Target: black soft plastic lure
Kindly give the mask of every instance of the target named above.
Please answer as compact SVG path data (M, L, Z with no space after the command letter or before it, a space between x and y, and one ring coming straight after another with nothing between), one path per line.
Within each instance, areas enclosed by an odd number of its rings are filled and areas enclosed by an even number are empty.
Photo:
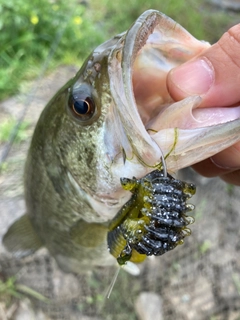
M131 198L118 213L111 223L108 235L108 244L110 252L117 260L120 265L124 265L127 261L136 262L142 262L148 256L154 255L159 256L173 249L178 245L183 243L183 239L191 233L190 229L186 227L195 221L193 218L186 215L186 212L194 210L194 206L185 202L194 195L196 190L195 185L175 179L169 174L165 175L163 171L159 170L155 170L144 177L140 179L132 178L133 179L122 178L121 183L124 189L131 191L133 194Z

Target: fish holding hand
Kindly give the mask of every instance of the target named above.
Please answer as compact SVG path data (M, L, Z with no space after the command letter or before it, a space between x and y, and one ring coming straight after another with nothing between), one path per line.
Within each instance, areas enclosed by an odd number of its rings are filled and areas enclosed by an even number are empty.
M163 169L173 172L196 163L217 153L240 140L240 127L239 106L231 108L201 108L201 96L192 96L174 103L168 92L166 82L167 75L170 70L198 55L209 47L208 43L197 40L178 24L160 12L151 9L143 13L127 31L98 46L89 56L77 74L55 95L42 112L33 136L26 163L24 180L25 184L26 214L11 226L5 235L3 241L6 248L20 258L28 255L45 246L64 271L78 273L96 266L113 265L117 259L108 251L107 234L124 223L126 232L137 230L131 224L131 216L127 215L114 225L114 219L131 197L131 192L122 188L120 178L131 179L135 178L139 185L145 179L151 182L149 198L143 198L141 210L143 216L137 218L145 219L144 239L130 238L120 251L121 263L132 258L134 250L141 248L142 252L146 255L162 252L155 242L152 250L147 244L156 239L151 235L169 231L168 237L180 236L174 244L167 241L166 247L171 249L182 240L188 232L186 226L192 219L185 217L185 213L190 207L184 201L194 193L186 194L192 187L185 187L168 175L162 173ZM173 201L175 193L181 192L176 198L181 203L177 217L164 222L164 217L158 215L158 210L147 207L150 200L156 203L160 195L160 179L163 183L165 192L168 187L173 187L169 202ZM115 243L110 241L110 251L114 249ZM158 204L166 209L161 199ZM175 202L170 212L176 211ZM140 194L140 187L133 197ZM153 177L158 174L158 183ZM166 223L172 224L167 230Z

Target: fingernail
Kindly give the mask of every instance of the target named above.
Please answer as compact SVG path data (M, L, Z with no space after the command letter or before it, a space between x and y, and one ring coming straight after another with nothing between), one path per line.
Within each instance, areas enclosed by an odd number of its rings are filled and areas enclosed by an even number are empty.
M237 147L233 146L231 147L212 157L211 156L211 161L218 167L222 169L228 170L231 169L239 169L240 167L240 151Z
M171 75L171 80L179 89L188 94L203 94L207 92L213 84L214 78L214 70L210 62L204 59L199 59L194 61L186 63L172 70Z

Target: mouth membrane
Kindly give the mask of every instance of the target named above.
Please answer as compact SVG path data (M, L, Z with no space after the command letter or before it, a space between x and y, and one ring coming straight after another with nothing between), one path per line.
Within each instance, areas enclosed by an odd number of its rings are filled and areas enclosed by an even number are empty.
M132 85L136 106L146 130L151 134L160 130L169 128L192 129L213 126L235 120L240 118L240 106L229 107L221 108L217 107L207 108L201 108L201 98L197 96L193 96L177 102L174 102L168 92L167 85L167 78L168 72L172 69L196 56L210 46L207 43L199 41L194 38L185 30L179 26L169 29L167 33L164 27L158 22L150 34L146 35L145 42L137 53L132 65Z

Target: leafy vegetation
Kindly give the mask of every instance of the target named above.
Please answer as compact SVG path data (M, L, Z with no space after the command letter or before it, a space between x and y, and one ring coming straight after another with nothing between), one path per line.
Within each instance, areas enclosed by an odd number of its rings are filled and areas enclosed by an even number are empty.
M92 7L98 14L97 19L101 20L102 15L106 18L104 20L108 30L111 30L112 34L122 31L128 28L135 19L144 11L150 9L155 9L164 13L179 23L198 39L203 39L210 42L216 42L225 30L239 22L239 14L232 12L230 13L210 5L208 0L192 0L182 1L170 0L166 1L152 0L147 1L143 0L131 0L124 2L120 0L110 1L112 0L91 0Z
M12 276L14 277L10 277L4 281L0 279L0 301L3 300L9 304L12 298L16 298L20 299L27 295L41 301L48 303L49 301L48 299L41 294L30 288L24 285L16 283L16 277Z
M10 141L9 140L10 134L11 134L13 130L16 126L17 125L17 121L16 120L12 118L9 118L1 122L0 123L0 144L4 142ZM29 135L28 133L29 123L25 121L23 122L22 122L19 128L16 136L14 140L15 143L19 143L27 139Z
M42 65L46 59L49 63L48 68L53 68L61 64L73 64L81 65L83 60L95 46L110 37L127 29L136 18L144 11L151 8L164 12L182 25L199 39L204 39L212 42L216 41L225 30L237 21L237 15L214 10L203 1L195 0L181 1L171 0L159 2L159 0L130 0L124 2L120 0L96 0L82 1L74 0L70 1L58 0L1 0L0 7L0 100L10 95L16 94L23 80L31 79L37 76ZM53 58L47 58L50 52L54 53Z
M88 10L76 0L70 1L59 0L54 2L47 0L2 0L0 4L0 41L1 45L0 52L0 99L17 92L22 79L27 79L38 76L39 71L39 67L47 59L51 47L55 52L50 66L54 67L58 64L70 63L75 64L98 42L103 41L103 36L94 25L93 18L90 10Z

